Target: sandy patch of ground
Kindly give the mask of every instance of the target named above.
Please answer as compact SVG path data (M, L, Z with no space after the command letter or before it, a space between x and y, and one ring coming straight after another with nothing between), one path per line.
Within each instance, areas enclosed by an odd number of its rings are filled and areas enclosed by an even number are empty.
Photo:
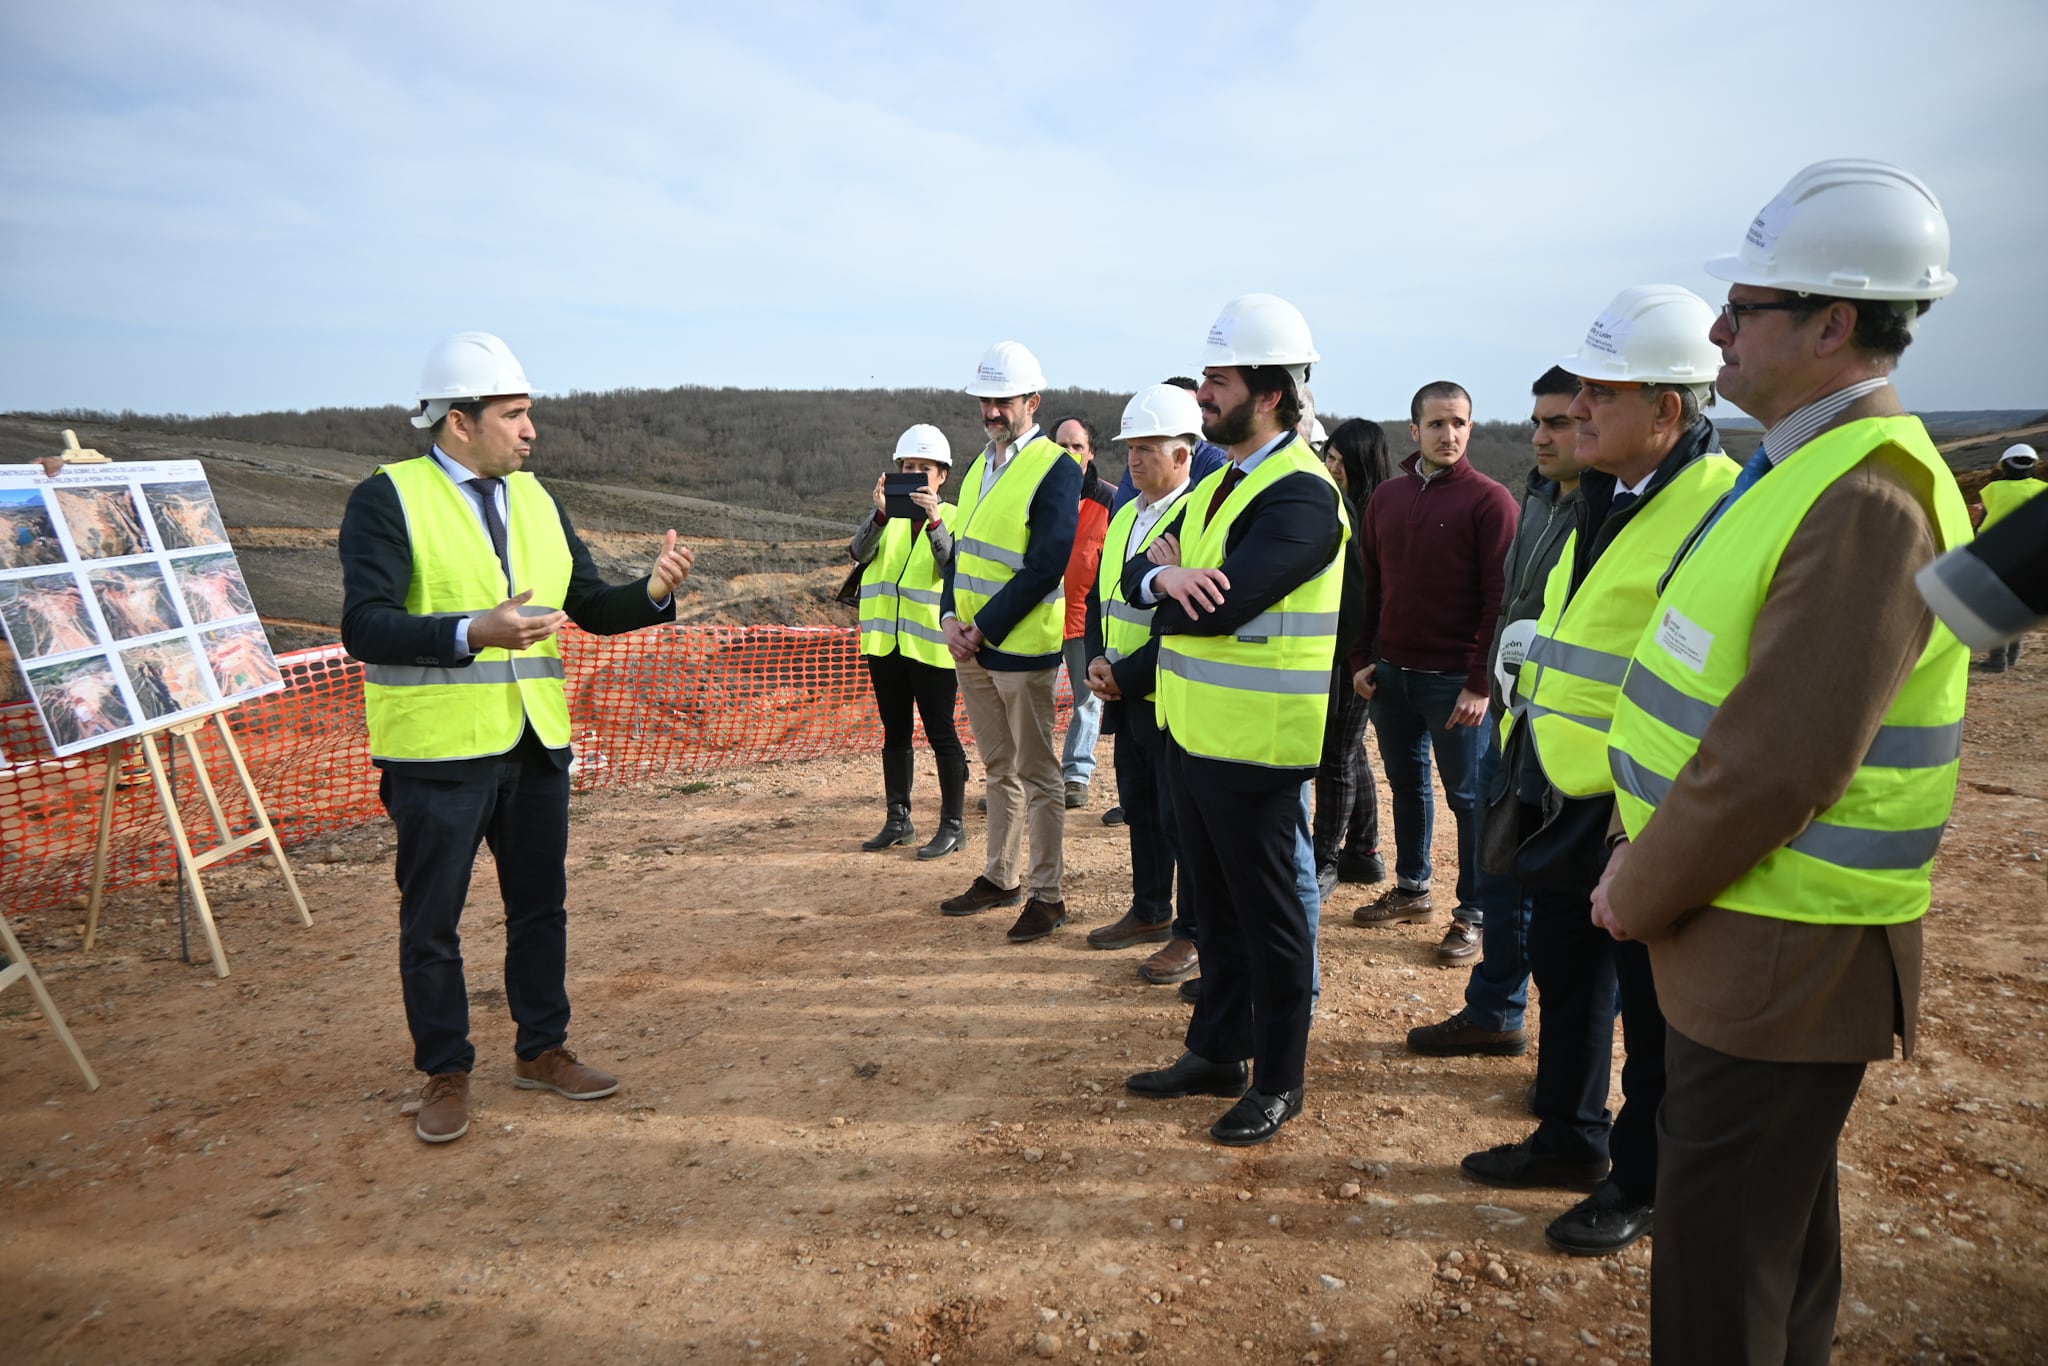
M1363 888L1338 895L1320 934L1327 994L1311 1046L1309 1110L1267 1148L1225 1151L1205 1137L1223 1101L1126 1102L1122 1076L1175 1056L1187 1009L1131 972L1140 952L1092 953L1081 934L1122 912L1127 892L1124 832L1099 824L1110 778L1069 822L1071 928L1028 948L1003 943L1010 912L948 921L934 907L978 872L978 852L932 863L854 849L881 819L877 764L862 756L577 798L571 855L573 1044L626 1079L617 1098L584 1106L514 1089L488 861L468 923L479 1107L469 1136L440 1150L418 1144L399 1108L415 1087L398 992L388 830L371 825L297 855L316 926L297 926L268 871L252 865L213 876L234 976L180 963L169 891L120 893L94 954L53 914L20 926L106 1086L88 1095L22 990L0 997L0 1330L12 1361L303 1363L375 1361L915 1363L1099 1358L1177 1362L1617 1362L1647 1358L1647 1243L1609 1260L1572 1261L1545 1250L1541 1229L1573 1196L1485 1190L1456 1174L1463 1152L1522 1136L1533 1058L1430 1061L1403 1052L1403 1031L1454 1009L1465 975L1433 966L1434 927L1365 931L1348 923ZM2032 1361L2048 1357L2048 1079L2047 754L2038 719L2048 655L2039 639L2012 677L1974 682L1962 800L1938 868L1923 1052L1870 1072L1843 1145L1847 1270L1839 1362ZM918 816L935 805L927 762Z

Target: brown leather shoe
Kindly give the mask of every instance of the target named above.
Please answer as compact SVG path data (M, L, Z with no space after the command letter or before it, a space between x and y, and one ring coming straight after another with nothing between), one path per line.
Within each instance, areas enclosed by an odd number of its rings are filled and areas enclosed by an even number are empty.
M431 1074L422 1089L415 1127L417 1136L426 1143L435 1144L451 1142L463 1136L469 1126L467 1111L469 1074L461 1072Z
M1439 964L1450 966L1470 961L1480 956L1482 948L1480 929L1466 921L1454 918L1434 952Z
M1410 890L1397 885L1383 893L1377 899L1358 908L1352 915L1354 923L1365 926L1379 926L1400 923L1428 923L1433 917L1433 899L1429 889Z
M531 1061L515 1058L515 1086L520 1089L548 1090L572 1100L592 1100L610 1096L618 1090L619 1083L616 1077L580 1062L574 1053L563 1046L546 1051Z
M1009 931L1007 937L1011 943L1027 943L1046 937L1067 921L1067 915L1063 901L1046 901L1034 897L1027 902L1021 915Z
M1110 950L1121 949L1144 943L1156 943L1166 941L1171 935L1171 920L1149 922L1137 919L1135 911L1128 911L1117 922L1091 930L1086 937L1091 948Z
M966 892L942 902L940 908L942 914L953 918L978 914L993 906L1016 904L1020 894L1019 888L1001 889L986 877L978 875Z
M1137 972L1142 979L1153 984L1169 985L1186 980L1200 970L1196 942L1186 938L1170 938L1166 945L1138 965Z

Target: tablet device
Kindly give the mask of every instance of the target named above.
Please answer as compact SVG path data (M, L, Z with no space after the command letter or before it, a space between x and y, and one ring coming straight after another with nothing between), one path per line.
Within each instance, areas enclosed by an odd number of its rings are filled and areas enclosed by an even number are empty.
M911 472L892 472L884 475L884 491L887 517L917 520L924 516L923 511L912 502L910 495L920 489L928 487L927 477L923 474Z

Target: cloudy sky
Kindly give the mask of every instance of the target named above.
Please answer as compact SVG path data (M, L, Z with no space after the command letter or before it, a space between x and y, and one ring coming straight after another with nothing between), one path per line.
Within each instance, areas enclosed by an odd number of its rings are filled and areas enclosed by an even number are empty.
M544 391L670 385L959 387L988 343L1012 336L1035 348L1053 382L1125 390L1195 366L1217 308L1239 292L1274 291L1302 307L1325 358L1314 383L1326 410L1392 415L1420 382L1450 376L1473 389L1482 418L1524 416L1528 386L1624 285L1669 280L1721 300L1699 261L1735 247L1750 217L1803 163L1846 154L1894 159L1929 180L1949 210L1961 291L1931 314L1900 377L1907 403L1923 409L2047 406L2048 182L2048 7L2031 0L1716 3L1116 4L459 3L71 0L0 13L0 409L104 408L198 413L410 401L421 357L447 331L481 327L506 336Z

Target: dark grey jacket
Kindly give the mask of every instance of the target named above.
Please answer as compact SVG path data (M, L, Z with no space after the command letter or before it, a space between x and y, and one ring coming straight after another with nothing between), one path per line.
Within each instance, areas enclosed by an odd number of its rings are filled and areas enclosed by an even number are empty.
M1507 559L1502 607L1495 631L1496 653L1505 628L1513 621L1538 618L1542 612L1545 583L1576 520L1576 508L1582 496L1579 488L1560 496L1560 484L1541 475L1533 468L1528 472L1517 531ZM1492 691L1496 717L1506 706L1496 677Z

